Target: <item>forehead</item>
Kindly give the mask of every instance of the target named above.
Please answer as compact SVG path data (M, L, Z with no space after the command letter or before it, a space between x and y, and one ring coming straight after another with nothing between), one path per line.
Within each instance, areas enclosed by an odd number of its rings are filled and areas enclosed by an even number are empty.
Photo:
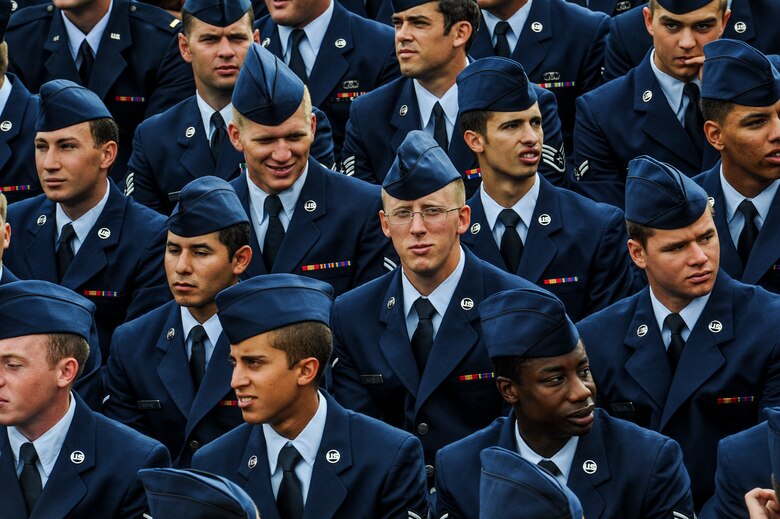
M235 358L242 356L272 356L273 352L280 351L272 347L272 335L275 331L271 330L251 337L239 343L230 345L230 355Z
M703 234L711 230L715 230L714 222L709 205L708 205L700 218L696 221L688 226L676 229L653 229L652 234L648 238L648 245L655 244L661 246L666 243L671 243L681 241L693 241Z
M239 133L243 136L250 138L263 138L284 137L297 132L308 132L310 125L310 120L306 117L303 101L298 109L286 120L278 125L274 126L259 124L247 118L244 119L243 127L239 127Z
M700 8L690 12L682 14L675 14L667 10L658 3L653 15L654 19L660 21L673 20L681 22L696 23L712 18L721 19L723 13L721 9L721 4L720 0L713 0L712 2Z
M36 140L49 143L69 139L87 142L94 142L92 138L89 121L85 121L80 123L53 131L41 132L36 132Z
M438 0L435 0L418 5L402 11L393 13L393 18L402 20L419 17L435 18L437 16L443 16L439 8L439 4Z
M515 120L528 120L535 117L541 117L541 113L539 108L538 101L530 107L524 110L508 112L489 112L488 123L498 125L503 123L503 122Z
M4 339L0 339L0 356L7 356L11 355L19 357L28 358L35 356L43 352L48 346L49 342L48 335L44 334L34 334Z
M538 372L553 369L570 369L575 368L585 361L587 361L587 355L583 343L580 341L572 351L566 354L552 357L543 357L529 358L522 365L524 370L532 372Z
M219 231L212 232L207 234L190 237L184 237L176 234L169 230L167 236L167 242L183 247L205 244L213 246L216 245L221 245L219 238Z
M775 103L767 106L759 107L748 106L744 105L732 104L730 109L726 117L726 121L729 123L737 124L741 119L755 115L770 115L780 113L780 98Z

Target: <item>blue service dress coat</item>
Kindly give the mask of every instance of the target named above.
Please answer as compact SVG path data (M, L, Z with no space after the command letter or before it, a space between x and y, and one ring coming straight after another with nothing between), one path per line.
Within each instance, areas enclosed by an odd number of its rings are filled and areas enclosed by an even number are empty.
M324 395L327 400L327 413L324 431L314 465L302 519L369 518L376 519L419 518L427 517L427 491L423 469L423 454L419 441L412 436L373 419L345 409L330 396ZM271 484L266 444L261 425L244 424L204 447L194 455L193 468L218 474L238 484L253 498L263 519L280 519Z
M730 233L726 215L725 203L720 180L720 164L716 164L712 169L694 178L695 182L702 186L715 201L714 206L715 212L713 216L720 239L720 268L727 272L730 276L744 283L758 285L772 292L780 293L780 249L778 245L780 237L777 233L780 228L780 195L776 194L769 212L751 252L747 264L743 266L735 245Z
M337 296L386 272L384 265L386 256L392 246L382 232L378 214L381 204L379 188L330 170L310 158L308 164L308 172L288 228L272 268L271 273L291 273L310 277L331 283ZM247 278L268 273L253 224L251 229L250 246L255 253L249 266L242 277ZM251 221L250 198L246 172L231 182Z
M107 370L108 399L103 410L106 415L162 442L170 452L176 466L184 468L189 467L193 453L199 448L244 422L234 391L230 386L232 367L228 361L229 345L226 337L222 333L215 346L200 387L196 391L191 377L181 320L181 308L172 301L120 327L114 333Z
M587 349L594 380L599 387L597 404L614 416L626 419L675 439L681 445L692 483L691 487L697 509L713 494L718 440L759 423L759 410L780 404L780 344L773 317L780 312L780 297L759 287L738 283L721 270L703 311L686 342L676 372L672 374L659 328L653 311L648 288L585 319L576 325Z
M400 72L395 52L395 39L393 29L381 23L361 17L348 10L335 1L332 16L307 83L311 96L312 104L324 111L332 125L335 157L339 161L344 140L344 135L351 103L357 98L398 77ZM284 59L277 25L269 15L257 21L254 28L259 29L261 44L278 57Z
M576 165L572 184L576 190L594 200L611 204L623 208L625 204L625 181L629 161L640 155L647 155L672 165L691 178L716 163L719 157L718 152L705 141L703 151L699 152L672 110L652 70L649 52L642 63L625 76L604 85L577 100L577 117L574 138L574 156Z
M145 118L162 111L191 95L195 88L191 66L182 59L178 49L178 35L181 23L171 15L152 5L126 0L114 0L112 10L98 49L88 87L101 98L119 126L119 155L111 173L112 178L119 183L124 179L135 129ZM53 79L66 79L82 84L71 54L61 10L50 4L29 7L13 13L5 37L9 47L9 70L15 73L32 92L38 92L42 84Z
M171 466L169 454L161 444L101 415L90 410L79 396L73 393L76 403L75 414L51 474L29 519L80 519L89 517L137 519L148 509L144 489L136 474L139 469ZM0 426L0 484L4 519L28 519L27 512L5 426Z
M698 517L702 519L749 519L744 497L746 493L755 488L772 488L771 477L772 471L768 440L768 429L767 422L763 422L753 427L720 440L718 447L717 471L715 477L715 495L707 501Z
M499 291L533 286L528 281L500 270L465 250L465 267L436 335L425 370L421 375L416 364L405 322L401 268L336 299L331 317L334 345L330 389L335 398L346 407L379 419L391 425L416 434L423 444L429 477L433 476L433 461L437 450L486 426L506 410L503 399L496 390L492 373L493 369L483 341L477 308L484 299Z
M602 12L609 15L614 16L624 13L634 7L643 3L639 0L568 0L568 1L588 8L594 11Z
M5 75L12 86L9 98L0 116L0 192L6 196L8 204L36 196L42 192L37 172L34 153L35 125L39 110L39 98L30 93L19 78L10 72Z
M603 62L605 39L609 29L610 17L570 3L565 0L546 0L533 2L526 22L511 58L521 63L531 81L551 90L556 96L564 141L570 154L572 147L572 137L575 119L575 98L601 85L601 67ZM476 59L495 55L492 39L483 18L469 53Z
M235 149L228 138L222 143L218 163L214 161L195 95L161 113L151 117L139 125L135 133L125 184L125 193L145 205L165 215L169 215L177 203L179 191L192 180L208 175L213 175L228 181L237 177L241 172L240 164L244 162L244 155ZM332 134L329 121L322 111L312 108L318 119L314 142L311 149L312 156L323 164L334 165ZM176 136L170 139L161 139L161 136Z
M351 107L343 153L342 169L345 173L375 184L381 184L396 157L398 148L411 130L421 130L419 108L412 78L400 78L356 100ZM544 140L543 150L539 171L557 185L563 185L566 171L565 154L555 96L541 87L535 87L543 122ZM468 198L476 191L482 181L476 157L467 145L459 128L459 117L447 151L449 158L464 180Z
M3 265L2 268L2 275L0 278L0 285L11 283L19 280L19 278L12 273L7 267Z
M622 210L609 205L596 203L568 190L554 186L539 175L540 190L524 246L524 252L516 274L555 294L565 305L567 314L575 322L635 292L635 277L627 251L625 223ZM470 229L461 238L462 243L479 257L504 270L508 270L489 226L479 191L467 203L472 209Z
M110 182L108 199L104 208L62 280L58 281L55 247L57 237L55 204L43 195L14 204L8 208L8 220L14 231L11 245L2 258L20 279L38 279L60 284L91 300L96 306L95 319L104 362L108 358L111 335L117 326L154 308L171 299L165 277L163 262L166 238L165 219L157 213L124 196L114 183Z
M780 30L775 22L780 16L780 4L774 0L732 0L731 5L731 16L727 24L722 37L744 41L765 54L780 54ZM621 16L614 19L607 40L603 76L607 81L623 75L640 63L653 44L652 38L646 30L642 8L648 4L644 3Z
M673 440L628 422L610 417L604 410L596 409L592 430L579 438L567 484L581 502L586 519L630 518L635 519L669 517L693 519L694 513L689 480L679 445ZM516 419L512 411L508 417L500 417L486 428L440 450L436 458L436 478L437 500L435 518L440 519L448 515L449 519L470 519L479 517L480 452L488 447L497 446L516 452L518 448L515 435Z

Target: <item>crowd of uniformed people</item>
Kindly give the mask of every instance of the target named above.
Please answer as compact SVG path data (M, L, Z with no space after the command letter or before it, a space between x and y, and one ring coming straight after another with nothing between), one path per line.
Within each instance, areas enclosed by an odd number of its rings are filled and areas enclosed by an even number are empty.
M135 0L0 0L0 519L116 518L413 519L779 518L780 451L780 220L780 3L775 0L287 0L192 0L143 3Z

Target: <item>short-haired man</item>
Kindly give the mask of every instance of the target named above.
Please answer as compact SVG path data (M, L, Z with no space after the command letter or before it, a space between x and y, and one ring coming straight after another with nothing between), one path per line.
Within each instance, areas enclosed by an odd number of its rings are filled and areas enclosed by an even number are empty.
M780 252L777 248L777 232L780 228L780 203L778 193L780 182L780 65L780 58L774 57L772 62L760 52L743 42L735 40L719 40L705 46L705 63L702 81L702 105L705 135L714 148L720 152L721 160L714 168L694 178L714 199L715 223L721 238L720 266L732 277L745 283L759 285L773 292L780 292Z
M462 240L477 256L508 272L516 274L556 294L564 302L568 316L576 321L633 293L633 274L625 247L626 235L622 211L612 206L596 203L566 189L554 186L537 172L543 155L542 117L536 95L521 65L515 61L498 57L487 57L473 62L458 77L458 94L461 113L461 127L466 143L477 156L482 176L482 184L477 193L467 202L472 211L470 232L465 233Z
M230 387L230 365L226 362L229 346L217 316L215 298L218 292L236 283L251 260L252 252L249 246L249 220L230 184L216 177L206 176L193 181L182 190L177 206L167 223L168 233L165 254L165 272L174 300L118 328L112 339L107 375L109 398L104 406L105 414L165 444L177 467L189 467L194 451L243 422L234 392Z
M45 194L9 206L8 221L15 232L13 241L4 258L8 266L22 279L40 279L58 283L92 300L97 306L96 319L103 359L107 359L111 335L118 325L147 311L170 299L162 266L165 234L163 217L125 197L108 177L108 171L117 157L117 128L109 112L95 93L68 80L54 80L41 87L41 110L36 122L35 155L39 178Z
M649 287L577 323L583 341L588 345L594 379L599 382L600 396L597 403L609 413L672 437L681 445L692 484L692 491L697 511L713 493L718 440L759 423L760 410L780 404L780 344L772 317L780 311L780 297L761 288L737 282L719 269L719 238L706 192L678 170L645 156L631 161L626 186L626 215L631 259L646 273Z
M717 153L704 137L702 114L699 109L700 85L699 75L704 58L703 45L720 37L730 14L726 7L726 0L657 0L643 11L647 31L653 35L654 48L628 75L612 81L577 99L577 115L574 136L574 155L576 164L573 181L576 190L595 200L624 207L626 172L629 161L640 155L647 155L672 165L691 178L717 162Z
M653 0L633 9L613 21L606 42L603 78L608 81L624 75L639 64L653 45L652 37L645 29L643 6L653 9L659 4L659 0ZM725 26L724 37L743 41L767 54L780 53L780 30L775 22L780 16L780 4L774 0L727 0L731 15Z
M329 326L333 289L325 282L290 274L270 274L253 278L221 292L217 297L218 315L230 343L230 359L234 366L231 384L235 391L246 423L198 451L193 460L193 467L223 476L239 484L256 501L262 518L298 518L312 515L322 519L368 517L372 518L427 517L427 507L422 448L419 441L409 434L367 417L344 409L330 396L317 390L333 347Z
M464 182L441 148L423 131L411 131L399 148L398 156L383 184L384 209L380 213L383 231L392 241L401 263L400 268L337 299L333 310L334 354L331 389L336 399L346 407L378 418L394 426L415 433L422 442L426 458L426 472L432 485L434 455L438 449L487 425L504 412L503 400L494 392L490 364L482 337L476 307L483 299L496 291L533 286L530 282L492 266L461 247L460 236L469 230L470 208L465 203Z
M252 27L254 19L250 0L190 0L184 3L182 14L182 31L178 36L181 55L193 68L196 90L195 94L167 110L144 121L136 130L125 185L125 192L143 204L165 214L170 214L175 205L179 191L194 178L211 175L230 180L240 175L244 155L234 148L227 134L227 127L233 118L232 93L247 51L253 41L257 42L257 33ZM311 154L322 163L330 165L334 163L333 148L329 123L323 113L315 110L318 125ZM159 135L170 135L176 138L161 139Z
M251 248L256 253L244 277L281 272L293 273L327 281L340 294L384 273L383 259L385 250L389 245L375 219L380 203L379 188L329 170L309 156L316 126L307 87L284 63L258 44L253 44L248 53L233 94L234 118L228 129L232 144L245 155L246 172L231 182L252 222Z
M474 0L393 0L396 51L403 76L385 86L355 100L351 107L341 166L344 172L375 184L381 184L394 160L399 146L411 130L424 130L444 149L464 180L468 198L475 192L481 180L476 158L463 141L459 132L459 113L456 77L470 62L467 54L479 26L479 10ZM562 185L565 179L565 159L555 96L540 87L535 87L539 97L544 129L548 139L540 169L554 184Z
M340 160L351 102L358 97L379 87L398 77L399 69L393 47L393 33L387 25L356 15L334 0L300 0L283 3L266 0L269 15L255 22L262 45L285 62L308 87L312 104L323 110L332 124L335 157Z
M79 376L89 353L88 341L93 323L94 304L63 287L43 281L21 281L0 286L0 400L0 483L4 519L69 517L137 518L147 509L145 494L136 473L139 469L170 466L170 457L161 444L92 411L72 389L74 380Z
M479 453L488 447L497 446L516 452L526 460L547 470L563 485L568 486L582 503L585 517L630 517L635 519L665 517L694 518L689 479L679 445L667 437L611 417L605 411L595 409L596 388L583 342L560 301L548 292L534 288L506 291L489 297L480 305L479 310L486 346L493 363L498 391L513 410L508 417L498 419L488 427L439 451L436 462L437 518L445 517L465 519L479 516Z

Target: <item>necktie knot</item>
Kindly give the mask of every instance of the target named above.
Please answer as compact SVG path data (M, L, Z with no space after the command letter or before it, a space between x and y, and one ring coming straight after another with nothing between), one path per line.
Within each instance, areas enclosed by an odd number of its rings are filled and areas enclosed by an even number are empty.
M664 323L668 327L672 334L680 335L686 325L684 321L681 316L677 313L670 313L665 319Z
M414 302L414 307L419 319L421 320L425 319L430 320L437 313L434 307L428 299L421 297Z
M286 472L294 471L295 468L302 459L302 456L292 444L287 444L282 449L279 456L279 463L283 471Z
M562 474L560 470L554 462L550 460L544 459L538 462L537 465L545 470L554 476L558 476Z
M757 216L758 212L756 208L752 202L748 199L744 199L738 206L738 211L744 215L746 221L751 221Z
M60 238L60 244L70 244L76 235L75 231L73 227L72 223L68 223L63 226L61 231Z
M302 29L293 29L291 34L292 44L296 46L298 46L302 40L306 35L304 30Z
M508 31L509 33L510 27L510 26L508 22L504 21L499 21L496 25L494 29L494 33L497 35L506 35Z
M207 335L203 326L201 325L197 325L192 328L190 334L193 342L202 342Z
M521 219L519 215L512 209L504 209L498 214L498 219L507 227L516 228L519 223Z
M271 217L278 217L281 212L283 208L280 198L276 195L270 195L266 197L264 204L264 211Z
M225 122L222 116L219 111L215 111L211 116L210 121L213 126L215 130L225 129Z
M38 455L33 443L27 442L22 444L20 450L20 457L24 464L25 465L34 465L38 459Z
M699 104L698 103L700 99L700 90L698 85L693 82L689 82L684 85L683 92L684 95L689 98L690 102Z

